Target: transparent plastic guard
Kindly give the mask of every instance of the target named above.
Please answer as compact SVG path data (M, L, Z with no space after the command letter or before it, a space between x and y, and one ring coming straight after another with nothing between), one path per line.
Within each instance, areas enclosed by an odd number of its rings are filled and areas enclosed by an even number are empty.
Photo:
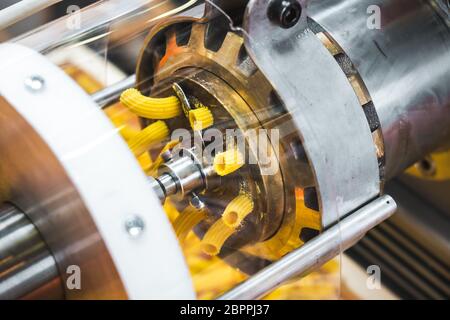
M151 27L166 18L188 11L187 15L201 15L202 11L197 4L201 1L195 0L169 1L165 0L138 0L134 1L116 0L100 1L80 10L75 4L67 8L68 15L29 32L14 39L11 41L27 46L46 55L57 65L75 64L90 72L91 76L100 83L87 91L91 93L119 81L135 71L136 62L142 42Z
M167 198L164 202L164 209L179 239L199 299L214 299L225 293L319 235L322 230L318 191L298 130L273 89L247 53L244 43L250 40L241 27L233 24L233 19L214 3L207 1L215 10L216 15L202 20L203 6L193 7L196 1L177 2L177 6L168 1L105 1L66 17L16 40L46 54L76 80L90 94L130 76L136 69L138 93L129 93L129 99L108 107L105 112L120 132L148 176L158 180L185 177L175 182L172 190L166 185ZM340 256L306 276L299 275L267 295L266 299L337 299L341 297ZM147 112L135 111L144 105ZM173 164L185 161L182 168Z

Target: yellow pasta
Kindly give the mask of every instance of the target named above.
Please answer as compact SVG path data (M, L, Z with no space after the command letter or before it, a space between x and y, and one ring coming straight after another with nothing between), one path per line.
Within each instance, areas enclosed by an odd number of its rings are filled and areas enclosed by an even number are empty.
M164 204L163 207L165 212L169 219L172 224L180 214L180 213L173 203L170 199L167 199Z
M191 230L204 219L206 218L205 210L198 209L191 206L188 206L176 219L173 224L174 229L178 238L180 242L184 242L185 239Z
M132 88L123 92L119 100L134 113L141 117L149 119L170 119L181 115L182 111L181 105L179 99L175 96L164 98L153 98L144 96L136 89Z
M126 124L122 125L118 128L120 133L125 140L128 141L130 140L138 134L140 133L140 130L134 128Z
M189 121L191 126L193 130L198 131L206 129L214 124L214 120L212 112L206 107L200 107L200 108L192 110L189 111Z
M254 206L254 202L249 196L245 195L239 195L230 202L227 206L222 216L224 224L231 228L236 229L242 222L253 210Z
M169 129L166 124L162 121L157 121L146 128L130 139L128 143L130 148L135 155L139 156L146 152L155 142L159 142L165 139L169 136Z
M209 255L214 256L219 254L222 247L225 242L231 235L235 233L237 229L245 218L253 211L254 205L253 201L248 195L239 195L230 202L225 209L221 219L215 222L206 233L202 241L202 248L203 252Z
M220 219L214 223L207 232L202 240L201 248L204 253L209 255L214 256L219 254L225 242L229 237L235 233L235 229L227 226L222 219Z
M153 163L149 153L144 153L138 157L137 158L138 161L143 171L146 172L151 168Z
M237 148L234 148L221 153L220 153L215 156L213 165L216 172L219 176L224 176L233 173L244 165L244 160L242 155Z

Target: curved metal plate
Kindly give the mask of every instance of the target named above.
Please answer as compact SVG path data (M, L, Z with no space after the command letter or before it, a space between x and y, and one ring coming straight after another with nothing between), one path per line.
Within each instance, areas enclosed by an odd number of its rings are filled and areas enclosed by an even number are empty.
M252 0L247 10L245 25L247 36L245 44L249 54L274 87L296 123L315 175L319 198L323 227L329 227L341 217L353 211L380 193L379 171L375 148L367 121L354 91L338 64L312 32L306 29L306 17L305 13L298 25L290 29L284 29L271 22L267 16L269 2L263 0Z

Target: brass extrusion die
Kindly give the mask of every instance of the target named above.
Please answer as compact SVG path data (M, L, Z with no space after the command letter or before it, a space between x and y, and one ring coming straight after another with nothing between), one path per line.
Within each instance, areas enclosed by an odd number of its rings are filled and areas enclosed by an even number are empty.
M218 51L212 51L206 48L205 41L207 25L204 20L198 20L174 18L171 22L167 21L152 30L145 43L138 63L137 76L140 89L145 92L149 90L141 80L153 78L155 84L162 83L166 80L176 76L180 77L180 69L188 72L189 68L197 74L188 81L195 81L202 86L203 90L211 90L216 94L222 94L221 100L225 99L225 92L233 91L230 97L238 98L243 102L230 104L226 110L235 120L241 118L239 127L245 128L246 123L257 124L257 127L269 129L280 124L273 119L281 119L279 114L273 115L274 110L273 99L274 93L271 85L254 64L249 56L245 55L244 42L242 37L231 31L227 33ZM277 159L281 168L276 176L268 176L260 178L266 180L266 187L278 191L270 193L270 198L277 203L258 212L258 220L264 217L269 213L278 215L278 221L269 229L276 230L265 234L270 237L281 235L280 242L289 237L296 217L295 212L296 208L295 191L296 183L291 176L283 175L283 171L288 173L290 165L288 157L280 156ZM160 34L165 34L166 54L158 61L152 61L156 65L154 70L145 65L151 60L146 54L156 50L154 41ZM189 40L186 45L177 46L173 38L177 36L175 27L170 25L179 23L192 23ZM294 132L289 131L285 134L290 140L281 147L283 153L291 147ZM289 123L291 117L285 113L282 118ZM239 111L233 110L235 106L245 108ZM273 157L278 155L274 152L269 152ZM224 86L220 90L214 86ZM213 114L215 108L211 107Z

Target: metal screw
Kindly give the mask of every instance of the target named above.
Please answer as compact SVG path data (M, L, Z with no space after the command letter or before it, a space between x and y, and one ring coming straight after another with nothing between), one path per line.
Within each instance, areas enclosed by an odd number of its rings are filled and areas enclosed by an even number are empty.
M129 218L128 218L125 223L125 228L127 232L131 237L136 238L140 236L144 230L145 226L144 221L138 216L133 216Z
M43 91L45 87L45 81L41 76L37 75L33 75L25 80L25 86L30 92L35 93Z
M192 193L191 195L190 204L197 209L200 210L204 208L205 208L205 204L199 197L196 193Z
M302 7L297 0L273 0L270 4L268 14L269 19L279 25L283 28L287 29L291 28L297 24L301 17L302 11Z

